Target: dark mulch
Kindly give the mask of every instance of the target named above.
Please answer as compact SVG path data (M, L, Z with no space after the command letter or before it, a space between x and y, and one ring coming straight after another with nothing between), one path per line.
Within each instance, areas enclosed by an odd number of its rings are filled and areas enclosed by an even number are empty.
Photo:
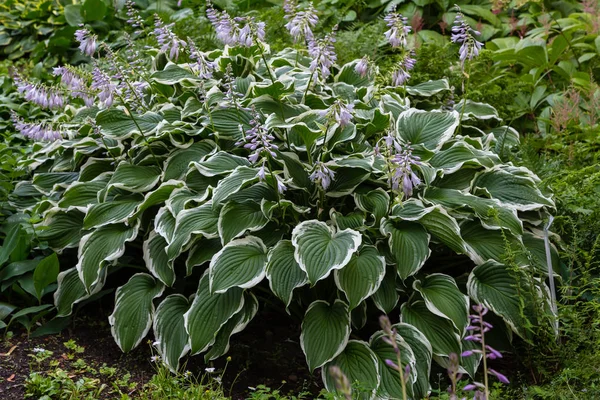
M223 387L236 400L245 398L250 386L254 387L261 384L274 388L280 388L284 392L296 392L309 391L315 394L322 388L318 374L310 374L299 344L300 326L289 319L263 310L244 331L232 337L230 350L228 354L231 358L223 378ZM64 342L73 339L79 345L85 347L85 352L76 356L97 369L105 363L110 367L117 367L120 376L130 372L132 382L138 382L138 389L151 378L154 372L150 359L151 355L150 346L144 342L135 350L127 354L123 354L114 342L108 324L106 311L93 316L77 317L74 323L60 334L37 338L28 338L25 332L15 331L15 335L9 340L0 342L0 399L4 400L23 399L25 394L24 382L29 375L32 349L38 346L54 352L53 357L66 366ZM202 355L188 358L186 369L197 375L201 374L208 365L204 364ZM225 360L218 360L211 366L221 369L225 366ZM105 382L110 387L111 381ZM130 396L135 397L135 391Z

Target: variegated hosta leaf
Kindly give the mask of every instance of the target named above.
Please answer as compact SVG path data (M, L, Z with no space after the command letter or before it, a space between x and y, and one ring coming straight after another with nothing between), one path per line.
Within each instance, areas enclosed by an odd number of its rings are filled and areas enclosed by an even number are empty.
M184 315L188 310L190 306L190 302L185 296L178 294L174 294L166 297L160 304L156 310L154 317L153 329L157 350L161 356L164 363L171 371L176 372L179 367L179 360L190 350L188 333L186 332L184 324Z
M379 364L375 354L370 348L367 343L356 340L350 340L343 351L334 359L322 368L322 378L326 389L331 392L336 392L336 378L333 377L329 369L333 366L337 366L348 379L350 384L359 383L362 390L358 395L357 399L369 399L373 398L380 383Z
M209 284L208 273L204 273L206 274L201 278L196 295L190 308L184 315L185 328L190 338L191 353L194 355L206 351L215 341L216 336L223 325L233 316L243 308L244 304L244 299L243 290L239 288L234 288L224 293L210 293Z
M131 116L126 113L122 110L115 107L99 112L96 117L96 122L102 128L102 132L110 138L121 139L125 139L135 134L142 135L147 135L154 131L159 124L164 118L160 115L152 112L148 112L142 115Z
M358 248L362 240L361 233L350 229L336 232L324 222L313 220L303 222L295 227L292 233L292 243L295 249L295 257L301 269L306 272L310 283L313 285L318 281L327 277L334 270L342 268L349 262L352 255Z
M193 163L193 166L204 176L209 177L227 174L233 171L238 167L243 166L249 166L250 164L246 158L237 156L223 151L219 151L203 161Z
M123 352L127 352L136 347L146 335L152 325L152 319L154 311L153 299L160 296L164 289L164 285L158 282L150 275L143 273L139 273L132 276L127 283L117 289L114 311L109 317L109 322L111 326L111 332L117 344Z
M54 303L57 310L57 317L62 317L71 315L74 305L90 297L100 291L104 285L105 273L101 273L101 278L97 284L93 286L89 293L86 290L80 278L76 267L73 267L65 271L60 272L57 278L57 289L54 294Z
M543 195L537 185L538 179L528 170L525 168L498 166L476 176L472 183L472 192L478 195L478 192L487 193L493 198L498 200L502 206L515 209L519 211L537 210L545 206L553 207L554 203L551 199Z
M123 224L113 224L101 227L88 234L82 238L79 246L77 270L87 292L90 293L93 286L98 283L102 274L105 273L106 263L116 260L125 252L125 243L135 239L138 231L138 226L130 227Z
M429 246L430 235L427 232L421 225L411 222L401 222L395 223L391 221L384 220L381 226L381 232L389 237L388 244L391 252L396 262L397 273L403 280L417 273L422 267L431 253Z
M414 281L413 288L421 294L429 311L441 317L449 319L460 333L462 337L469 322L468 315L469 302L468 297L461 293L456 284L455 280L450 276L438 273L433 273L420 280Z
M337 300L332 304L319 300L312 303L307 310L302 323L302 331L300 339L300 343L303 351L306 357L307 363L311 372L332 360L344 350L348 341L350 333L350 314L347 306L342 300Z
M349 302L349 309L351 310L358 306L361 302L377 291L384 277L386 271L385 258L380 256L376 248L372 246L364 246L356 253L352 257L346 266L334 272L335 282L339 289L344 292Z
M481 264L489 260L494 260L499 262L503 261L506 254L512 251L517 253L522 247L520 240L516 238L506 231L484 229L477 221L467 221L461 227L462 237L472 250L469 255L472 260L477 264ZM525 264L529 263L525 259Z
M93 205L88 211L84 220L83 228L87 230L94 228L98 228L105 225L110 224L126 222L131 217L142 200L140 196L129 196Z
M154 230L150 232L148 239L144 241L143 248L144 260L147 268L151 274L167 286L172 286L175 280L175 275L173 261L169 259L166 253L167 242L165 238L158 234Z
M120 163L115 172L112 176L108 187L121 189L135 193L143 193L152 189L160 180L161 171L157 166L143 165L137 165L125 163Z
M429 164L438 170L440 170L446 175L452 174L465 166L484 166L490 168L501 161L496 155L488 151L479 150L462 141L458 141L449 148L435 153L433 157L429 160Z
M395 267L388 267L377 291L371 297L377 308L387 315L392 312L398 303L399 297L396 287L396 278L398 275Z
M416 366L415 365L416 380L412 386L414 398L418 399L425 398L429 395L430 389L429 380L433 353L431 344L424 334L412 325L404 323L400 323L393 325L399 335L409 345L415 356Z
M67 210L74 209L84 212L91 206L98 203L98 192L106 188L108 180L100 179L87 182L74 182L64 193L58 204L59 208Z
M452 322L448 319L436 315L429 311L427 307L423 301L417 301L411 304L406 303L401 306L401 322L412 325L422 332L429 341L435 355L443 356L447 356L452 353L461 354L460 338Z
M156 205L163 204L170 196L173 191L178 188L185 186L183 182L171 180L161 184L158 188L153 191L146 194L142 203L136 208L135 216L139 215L147 209L151 207Z
M431 80L424 82L418 84L413 86L407 86L406 89L409 94L417 96L430 97L434 95L443 91L449 91L450 87L449 83L447 79L441 79L437 80Z
M453 136L455 130L459 124L459 114L454 111L450 112L428 111L411 108L401 113L398 118L396 128L397 134L405 143L420 144L431 150L438 149L448 140Z
M186 276L191 275L194 267L198 266L210 261L214 255L222 249L222 247L219 239L215 239L199 238L190 249L186 261Z
M492 106L488 104L483 103L475 102L471 100L462 100L454 105L454 109L458 112L462 114L462 120L478 119L485 120L491 119L502 120L499 118L497 110Z
M270 287L274 294L283 301L287 309L292 299L294 289L302 286L309 282L306 274L299 266L294 256L295 250L290 240L283 240L278 242L276 246L271 249L268 260L266 274Z
M38 237L41 241L47 241L50 248L58 252L68 248L77 246L83 234L83 223L85 214L77 210L73 210L65 212L54 209L47 213L42 224L45 228L37 233Z
M387 343L384 339L386 337L383 331L378 331L372 335L369 341L370 348L376 356L379 365L380 381L380 386L377 393L379 398L385 398L402 399L403 395L399 372L385 363L388 359L398 365L397 356L391 344ZM396 334L396 342L400 351L400 359L403 372L406 371L406 367L409 366L409 375L406 384L409 395L412 391L412 387L417 378L416 365L416 358L414 353L410 346L405 342L401 336Z
M221 357L229 351L229 344L231 336L244 330L257 313L259 304L255 296L249 292L245 292L244 295L244 307L228 320L226 324L221 327L213 345L205 355L205 362Z
M224 246L234 238L241 236L247 231L253 232L262 229L269 221L261 209L260 203L250 202L239 202L229 201L222 208L219 216L218 225L219 235Z
M247 288L253 287L261 281L265 275L267 260L267 249L261 239L249 236L244 238L233 240L226 245L212 258L209 269L210 277L210 289L211 293L223 293L234 287Z
M257 169L242 166L237 168L228 176L220 180L217 186L214 190L212 200L214 207L218 206L225 201L232 195L251 183L258 181Z
M173 151L166 160L163 175L163 181L167 181L171 179L180 180L186 175L190 167L190 163L201 161L204 157L212 152L216 149L216 145L213 141L207 140L202 140L204 141L197 142L186 148Z
M383 217L387 216L389 207L390 198L388 193L380 187L367 193L354 193L354 199L357 207L363 211L372 214L375 218L376 222L379 222Z
M170 259L174 259L180 254L182 250L189 242L193 234L201 234L206 237L211 238L218 236L217 229L218 219L219 215L218 211L214 209L212 202L209 201L203 205L180 212L177 216L172 240L167 249L167 254Z
M520 284L515 277L516 272L506 265L493 261L489 261L473 269L468 279L467 288L469 295L474 301L483 305L504 319L514 332L525 337L524 322L522 316L522 312L528 314L531 310L531 306L526 305L525 310L521 310L519 287Z

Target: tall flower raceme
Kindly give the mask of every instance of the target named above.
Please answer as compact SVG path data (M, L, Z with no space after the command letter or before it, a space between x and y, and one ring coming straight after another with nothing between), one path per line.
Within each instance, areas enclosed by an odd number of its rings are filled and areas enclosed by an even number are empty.
M483 362L484 383L475 382L466 386L463 390L478 390L479 396L486 400L489 398L489 394L488 375L493 375L502 383L506 384L510 383L506 376L491 368L487 368L487 359L494 360L502 357L501 353L493 348L485 342L485 333L491 330L493 326L482 318L488 313L488 308L482 305L475 305L471 307L475 313L469 316L470 324L466 329L471 333L463 339L481 344L481 349L467 350L460 355L463 357L468 357L477 354L481 354Z
M362 77L363 78L370 74L372 68L371 67L371 62L368 56L365 56L357 62L354 69L356 73Z
M483 44L475 39L475 35L479 37L480 33L469 26L465 19L465 17L458 6L456 6L457 12L452 30L451 41L455 43L461 44L459 52L459 58L463 67L466 59L470 60L479 55L479 53Z
M392 82L393 86L401 86L405 84L411 76L409 71L413 69L416 63L416 59L414 57L414 51L409 51L404 54L404 58L398 63L396 69L392 75Z
M209 79L213 77L213 72L216 68L216 64L208 59L204 54L197 49L197 47L191 38L187 37L187 42L189 53L189 58L195 62L191 65L193 70L197 73L200 78L205 79Z
M135 7L135 3L131 0L127 0L125 4L127 9L126 14L128 18L127 20L127 24L132 27L137 29L134 33L141 33L144 29L144 24L143 20L140 15L139 11Z
M330 70L337 60L337 56L335 52L334 44L336 40L335 35L336 37L337 26L335 26L332 31L322 39L311 39L308 43L308 52L312 59L310 66L310 70L314 73L319 73L322 79L326 79L331 74Z
M313 39L314 35L311 29L315 27L319 20L317 13L312 3L311 3L303 10L299 10L297 5L292 6L288 5L284 6L286 13L285 18L289 21L285 26L290 33L295 43L299 42L303 39L307 41Z
M97 35L92 34L90 31L85 28L81 27L82 28L75 32L75 38L79 43L79 48L82 53L91 57L93 56L98 48Z
M53 75L61 77L61 84L67 88L71 97L78 98L84 101L85 106L90 107L93 105L94 99L87 87L87 82L88 78L85 77L81 71L71 66L62 66L53 68Z
M411 27L407 18L402 16L402 14L396 12L393 10L385 16L384 19L390 29L385 32L385 37L393 47L406 47L408 42L407 39L408 35L411 31Z
M92 81L91 88L96 94L101 106L105 108L109 108L113 104L115 96L119 93L118 91L117 84L111 81L111 78L103 71L97 66L95 66L92 72Z
M180 48L186 47L186 42L177 37L171 30L175 23L168 24L164 24L158 15L155 15L155 28L153 32L157 39L161 52L168 53L170 59L174 60L178 59Z
M345 103L341 100L336 100L327 110L322 111L322 115L338 124L342 128L349 124L353 117L352 112L354 108L354 104L350 103L349 104Z
M35 84L26 80L15 71L12 71L14 81L18 91L26 100L46 109L55 109L62 108L66 104L67 100L62 91L42 84Z
M265 34L265 26L264 22L257 21L252 17L232 17L225 11L217 11L212 5L212 3L208 2L206 11L207 17L215 29L218 39L224 44L231 46L235 46L239 45L247 47L251 47L255 44L264 42Z
M397 191L401 190L405 198L411 197L415 188L422 184L421 180L416 173L413 168L424 165L419 156L412 154L413 150L410 145L402 145L390 132L378 142L375 148L375 153L383 156L386 160L388 167L388 184L393 191Z
M63 133L58 129L53 128L49 123L33 123L25 122L22 118L18 117L15 112L11 113L11 118L16 130L24 136L34 140L43 141L55 141L60 139L63 137Z

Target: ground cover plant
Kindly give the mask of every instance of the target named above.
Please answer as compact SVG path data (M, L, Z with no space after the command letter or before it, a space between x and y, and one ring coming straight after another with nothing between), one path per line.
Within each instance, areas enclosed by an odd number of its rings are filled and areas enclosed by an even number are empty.
M316 18L309 9L287 11L292 38L308 45L271 54L261 22L251 17L236 19L209 6L208 17L225 47L200 51L193 41L179 38L157 17L153 31L159 47L141 50L132 44L117 52L83 28L77 32L81 50L93 59L89 67L61 66L54 71L62 83L53 85L38 84L18 72L12 73L21 93L49 113L32 119L16 110L12 121L22 134L38 140L25 164L33 173L31 181L20 181L8 201L20 211L42 216L35 230L39 241L76 265L60 272L54 299L58 318L70 315L74 306L118 287L111 322L115 342L126 352L137 346L152 328L161 360L174 371L183 355L204 353L206 361L226 354L230 337L251 322L261 302L276 296L291 315L302 320L301 344L310 370L322 368L325 387L337 390L329 366L336 366L351 382L360 381L366 393L402 398L404 389L413 397L427 396L432 359L446 367L450 359L472 349L467 337L469 303L486 305L502 321L496 330L507 337L510 331L531 341L531 325L543 325L550 309L545 279L548 269L541 227L554 201L539 188L539 179L528 169L503 161L501 156L519 141L517 131L502 124L494 107L465 98L448 101L453 92L445 79L409 86L409 72L415 62L406 44L410 29L399 13L386 16L388 45L403 59L385 84L368 56L337 67L333 46L335 31L318 38L310 31ZM454 39L460 49L460 66L466 68L482 46L460 12ZM396 314L401 311L393 341L371 324L381 312ZM460 360L462 371L474 376L482 355L467 355ZM388 365L395 348L400 350L399 366ZM132 14L134 29L144 30L143 21ZM407 373L406 381L396 379L396 368ZM13 229L25 229L19 220Z

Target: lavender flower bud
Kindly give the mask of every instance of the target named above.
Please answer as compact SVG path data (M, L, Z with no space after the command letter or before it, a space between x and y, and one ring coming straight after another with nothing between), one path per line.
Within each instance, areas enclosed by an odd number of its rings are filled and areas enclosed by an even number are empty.
M481 33L471 28L466 21L464 15L458 6L456 6L457 12L452 30L451 40L452 42L461 44L459 51L459 56L461 63L463 66L466 59L470 60L477 56L478 56L483 44L474 38Z
M270 156L276 159L277 155L274 151L280 148L272 142L276 139L275 138L260 121L260 116L257 111L253 108L253 118L250 122L251 128L245 132L244 140L236 143L238 145L244 144L244 148L251 150L253 152L248 156L248 160L252 163L256 163L261 156Z
M117 84L112 83L108 75L101 70L96 66L92 72L92 80L91 89L96 91L98 99L100 102L102 107L108 108L112 105L114 100L114 96L117 92Z
M355 66L355 72L363 78L369 73L369 61L368 56L364 56Z
M277 185L277 189L279 193L279 194L283 194L287 189L287 188L281 179L277 176L276 177Z
M320 40L310 39L308 42L308 53L313 59L310 65L310 69L313 73L318 71L323 79L326 79L330 74L330 68L334 65L337 60L337 56L335 52L334 44L336 40L335 37L337 26L335 26L332 32Z
M131 0L127 0L125 3L127 9L126 14L128 17L127 24L134 28L139 28L134 32L139 33L144 29L144 24L139 12L135 7L135 3Z
M390 359L386 359L385 362L386 365L395 370L398 371L400 370L399 366L391 360Z
M11 118L15 126L16 130L24 136L34 140L45 141L55 141L61 139L63 135L60 130L54 129L50 126L43 123L37 124L24 122L24 120L18 117L15 113L11 113Z
M414 187L419 186L421 182L417 175L413 172L412 167L422 165L419 157L412 155L412 148L407 146L403 150L396 148L397 153L392 156L391 161L395 168L391 180L393 190L398 190L401 183L404 196L408 198L412 195ZM395 143L398 148L399 144Z
M165 26L159 16L155 14L155 28L153 32L157 39L159 46L161 46L160 51L165 53L169 52L169 58L175 61L178 57L180 47L186 47L186 43L182 40L177 37L171 30L174 25L174 23L169 24Z
M216 68L216 63L212 62L206 58L204 54L199 51L196 46L192 39L188 37L188 41L187 42L190 54L190 59L195 61L195 64L193 64L194 69L198 74L201 78L206 79L212 78L214 69Z
M416 64L416 60L413 58L415 53L411 51L405 54L403 60L398 63L397 68L393 73L392 78L392 82L393 86L402 86L411 76L408 71L412 70Z
M493 369L489 368L488 371L491 374L497 377L497 379L501 382L505 384L509 384L510 383L507 377Z
M285 16L290 20L285 26L293 38L294 43L298 42L302 39L309 40L313 39L313 35L312 28L315 27L319 20L314 7L311 2L308 7L303 11L296 11L292 14L291 12Z

